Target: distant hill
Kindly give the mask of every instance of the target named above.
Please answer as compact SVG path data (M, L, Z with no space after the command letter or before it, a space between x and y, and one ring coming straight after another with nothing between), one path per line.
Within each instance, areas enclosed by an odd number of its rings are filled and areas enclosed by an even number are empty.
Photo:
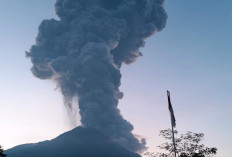
M12 148L5 151L9 157L140 157L139 155L131 152L114 142L97 130L93 129L86 128L78 127L74 129L59 136L54 139L49 141L45 141L37 143L20 145Z

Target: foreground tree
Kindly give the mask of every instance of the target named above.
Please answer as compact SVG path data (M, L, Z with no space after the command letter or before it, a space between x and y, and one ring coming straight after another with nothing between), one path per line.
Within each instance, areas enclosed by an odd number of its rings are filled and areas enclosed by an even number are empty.
M213 157L215 156L217 152L217 148L214 147L210 148L201 143L204 138L204 134L202 133L198 133L188 132L185 134L181 134L181 136L177 137L178 133L175 129L174 134L175 134L176 148L177 155L180 157ZM168 130L161 130L160 132L160 136L161 136L167 141L158 146L162 151L163 152L157 153L148 153L150 152L145 153L145 156L154 157L170 157L174 156L173 151L174 153L172 138L172 130L170 129L166 129Z
M8 155L4 154L4 150L2 146L0 144L0 157L6 157Z

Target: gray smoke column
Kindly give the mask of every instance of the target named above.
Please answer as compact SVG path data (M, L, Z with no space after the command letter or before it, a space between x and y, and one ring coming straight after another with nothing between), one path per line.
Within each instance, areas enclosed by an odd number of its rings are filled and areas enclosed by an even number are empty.
M55 10L59 20L52 19L43 21L39 27L39 32L36 40L36 44L31 47L30 51L26 53L33 63L32 71L35 76L41 79L50 79L56 82L64 97L65 104L69 111L73 112L73 101L77 98L82 126L89 128L97 128L117 142L132 151L141 151L146 149L145 140L140 141L132 134L133 126L121 116L119 108L117 108L119 99L123 98L123 93L119 90L121 77L120 68L123 63L128 64L134 62L136 58L142 55L139 48L144 46L144 40L156 32L162 30L165 26L167 16L163 7L163 0L56 0L55 6Z

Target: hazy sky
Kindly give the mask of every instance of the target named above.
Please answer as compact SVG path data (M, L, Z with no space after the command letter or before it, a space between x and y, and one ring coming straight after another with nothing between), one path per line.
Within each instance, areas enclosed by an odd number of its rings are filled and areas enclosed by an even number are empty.
M145 48L141 50L145 56L138 59L136 63L123 66L122 71L123 76L121 89L124 93L124 98L120 102L119 106L124 117L132 123L135 128L134 133L145 137L151 150L156 150L156 145L160 144L159 130L170 127L170 120L167 105L166 90L170 89L172 102L177 122L177 131L182 132L189 131L205 133L205 144L219 148L218 156L225 157L230 157L232 142L231 134L232 126L232 44L232 15L232 0L166 0L165 7L169 17L166 28L161 32L148 39ZM71 129L61 95L53 82L40 80L34 77L30 71L31 64L29 59L25 59L25 53L35 41L38 26L43 19L56 18L53 7L55 0L0 0L0 116L0 124L1 128L0 135L0 143L6 149L19 144L39 141L53 138L67 130Z

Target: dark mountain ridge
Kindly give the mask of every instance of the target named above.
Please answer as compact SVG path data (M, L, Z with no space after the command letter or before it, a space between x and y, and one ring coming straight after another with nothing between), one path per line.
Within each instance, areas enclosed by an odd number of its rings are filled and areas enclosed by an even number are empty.
M7 150L6 152L9 157L141 157L137 154L133 153L116 143L111 140L106 136L99 131L95 129L85 128L81 127L77 127L77 128L62 134L54 139L41 142L37 143L20 145Z

